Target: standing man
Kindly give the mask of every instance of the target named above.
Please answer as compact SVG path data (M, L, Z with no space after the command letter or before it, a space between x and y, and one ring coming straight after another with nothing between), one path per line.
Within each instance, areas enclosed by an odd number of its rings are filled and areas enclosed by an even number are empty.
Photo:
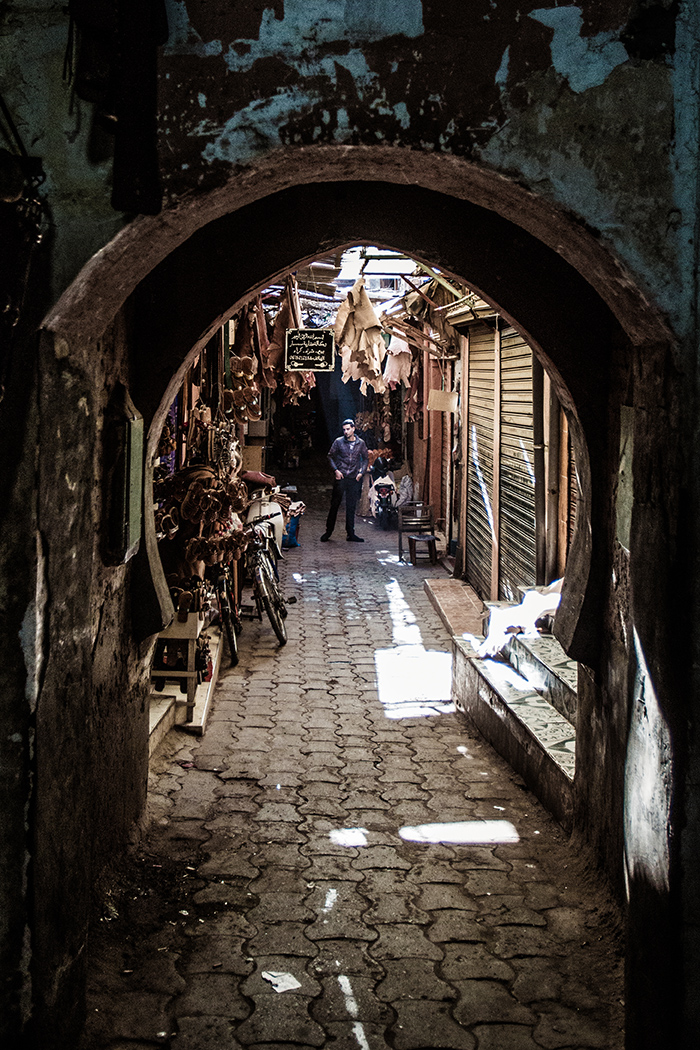
M354 525L355 511L361 488L362 478L368 466L368 451L365 442L355 435L355 427L353 419L345 419L342 425L343 435L334 441L328 455L329 462L335 474L335 478L325 532L321 537L321 542L327 542L330 538L334 528L338 511L344 495L346 504L346 521L347 541L352 542L364 542L364 539L355 534Z

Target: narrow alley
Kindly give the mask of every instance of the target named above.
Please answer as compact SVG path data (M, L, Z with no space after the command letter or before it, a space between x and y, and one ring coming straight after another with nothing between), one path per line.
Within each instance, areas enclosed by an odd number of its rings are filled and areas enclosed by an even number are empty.
M246 622L240 641L240 665L222 671L207 732L198 738L173 731L152 763L147 832L131 854L91 935L87 1024L80 1050L169 1047L173 1050L219 1050L306 1047L486 1050L618 1048L623 1045L622 962L614 908L563 832L508 767L450 706L450 638L424 592L424 579L445 576L441 566L401 564L396 557L396 534L358 520L364 545L346 543L343 528L327 544L319 544L331 485L305 486L300 478L300 495L309 507L299 530L300 546L284 553L285 594L298 597L287 618L289 643L279 649L268 623Z

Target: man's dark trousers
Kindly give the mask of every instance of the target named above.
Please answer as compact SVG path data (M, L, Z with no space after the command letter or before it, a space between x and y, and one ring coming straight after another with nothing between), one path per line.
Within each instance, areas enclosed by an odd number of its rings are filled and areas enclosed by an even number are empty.
M335 526L337 515L344 495L345 497L346 521L346 529L348 537L354 535L354 523L356 506L360 496L361 482L352 477L334 480L331 502L326 523L326 535L330 536Z

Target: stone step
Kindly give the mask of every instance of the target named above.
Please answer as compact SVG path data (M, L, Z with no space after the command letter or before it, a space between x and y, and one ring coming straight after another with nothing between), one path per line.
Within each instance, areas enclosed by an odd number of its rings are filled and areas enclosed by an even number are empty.
M567 830L571 830L573 807L573 781L575 769L575 730L571 723L538 692L533 683L504 661L478 658L470 642L456 636L453 641L453 703L470 719L489 742L523 778L528 787Z
M572 727L576 725L577 709L578 663L569 658L557 640L552 635L541 635L533 637L522 635L513 635L505 650L505 655L512 667L535 688L540 695L552 704L556 711L571 723Z

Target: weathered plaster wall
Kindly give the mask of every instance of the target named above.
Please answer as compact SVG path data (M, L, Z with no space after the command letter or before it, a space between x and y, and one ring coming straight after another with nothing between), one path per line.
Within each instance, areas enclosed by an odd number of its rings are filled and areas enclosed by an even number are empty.
M43 611L44 659L36 707L36 780L33 798L32 873L33 916L32 969L35 989L34 1022L41 1046L67 1046L80 1018L81 1004L74 991L81 985L86 959L88 919L95 884L114 851L121 848L144 806L148 763L148 651L131 643L130 565L113 565L106 553L106 446L115 415L113 407L119 384L129 382L128 330L122 313L99 342L70 348L64 341L43 335L40 355L38 444L44 451L38 465L37 527L43 550L44 585L49 600Z
M41 193L46 206L48 234L52 241L51 289L54 300L69 285L87 260L114 236L123 223L123 217L110 208L112 137L100 128L92 105L77 98L71 85L63 79L64 57L68 40L67 4L49 0L8 0L0 6L0 91L29 155L42 159L45 178ZM0 135L0 147L9 145Z
M695 190L690 178L684 141L676 157L662 146L672 141L679 103L686 110L691 71L672 62L674 46L673 4L655 4L651 18L639 3L586 3L570 6L484 0L462 5L443 3L308 3L212 5L201 0L169 0L172 34L161 61L161 147L170 200L195 187L210 187L228 176L231 168L252 163L272 151L295 145L385 143L411 150L438 150L441 154L467 157L494 171L504 173L587 222L667 310L681 330L686 328L688 288L683 270L677 266L678 250L686 243Z

